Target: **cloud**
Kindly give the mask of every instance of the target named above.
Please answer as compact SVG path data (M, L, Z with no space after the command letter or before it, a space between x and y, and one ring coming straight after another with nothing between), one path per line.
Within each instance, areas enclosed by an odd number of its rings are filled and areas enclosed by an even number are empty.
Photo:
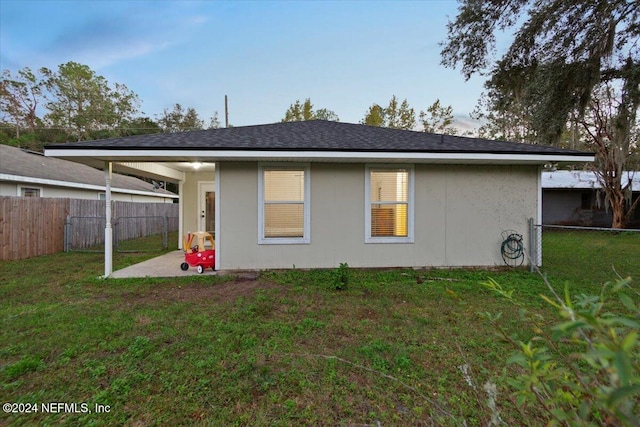
M121 61L146 55L167 49L187 41L196 28L207 22L207 17L200 15L187 15L183 12L174 8L139 7L134 10L126 9L111 13L103 13L89 17L81 23L68 26L53 39L45 50L48 57L63 58L89 64L96 69L109 66ZM163 3L153 3L158 5Z
M454 118L453 125L455 127L463 134L469 133L473 134L477 134L478 129L483 125L483 122L473 119L471 117L460 114L454 114Z

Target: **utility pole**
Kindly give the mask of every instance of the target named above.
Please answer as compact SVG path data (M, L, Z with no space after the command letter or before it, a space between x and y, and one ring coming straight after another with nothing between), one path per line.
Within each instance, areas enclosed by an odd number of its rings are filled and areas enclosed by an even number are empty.
M228 128L229 126L229 120L228 103L228 98L226 94L225 96L225 127Z

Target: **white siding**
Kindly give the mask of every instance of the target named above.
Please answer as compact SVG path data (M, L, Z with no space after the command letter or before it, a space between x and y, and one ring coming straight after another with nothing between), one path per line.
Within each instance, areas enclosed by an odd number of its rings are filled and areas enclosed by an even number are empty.
M18 187L39 188L41 191L40 197L59 198L85 199L92 200L99 200L99 194L104 194L104 191L55 186L40 184L5 182L0 182L0 196L19 196ZM174 198L167 198L160 196L151 196L123 193L112 190L112 200L117 201L126 201L146 203L173 203Z

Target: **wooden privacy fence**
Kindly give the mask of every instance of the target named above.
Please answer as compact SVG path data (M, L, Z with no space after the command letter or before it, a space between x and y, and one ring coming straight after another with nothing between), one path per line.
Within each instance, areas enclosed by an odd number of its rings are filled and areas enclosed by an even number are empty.
M0 197L0 254L2 260L15 260L65 251L65 242L75 249L84 248L95 245L104 244L105 210L105 201L59 198ZM112 207L112 222L117 228L118 240L131 239L158 233L158 224L166 224L170 231L177 231L178 204L166 203L143 203L114 201ZM65 223L72 225L65 238Z
M154 236L161 237L163 249L168 246L167 238L169 232L178 231L178 204L146 203L114 202L112 209L113 244L116 251L127 251L119 244L126 241L143 237ZM78 204L77 209L71 211L65 224L64 251L102 251L104 243L105 218L104 213L100 214L100 209L104 212L105 202L101 200L101 206L94 212L94 206Z
M69 211L70 199L23 197L0 197L0 254L2 260L17 260L47 254L51 254L63 251L63 235L65 219Z

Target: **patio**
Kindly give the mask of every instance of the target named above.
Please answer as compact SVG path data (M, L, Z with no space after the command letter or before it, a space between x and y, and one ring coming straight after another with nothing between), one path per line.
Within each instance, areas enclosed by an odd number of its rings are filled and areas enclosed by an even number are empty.
M111 277L116 278L131 278L154 277L177 277L199 275L194 267L190 267L187 271L182 271L179 266L184 260L184 251L178 250L145 261L113 272ZM201 275L216 275L217 272L207 268Z

